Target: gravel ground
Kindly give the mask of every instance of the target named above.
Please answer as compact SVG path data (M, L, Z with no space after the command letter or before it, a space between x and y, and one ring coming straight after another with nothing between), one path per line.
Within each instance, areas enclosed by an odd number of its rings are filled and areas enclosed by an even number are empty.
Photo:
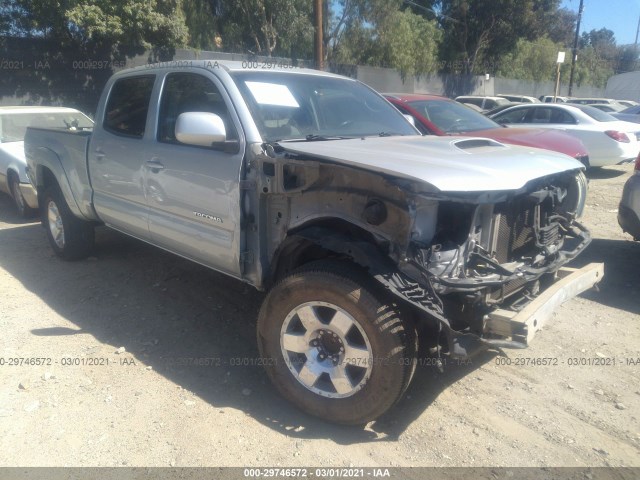
M382 418L364 428L337 427L304 415L275 393L260 366L238 364L258 357L255 339L255 319L263 296L248 286L107 229L98 229L96 255L85 261L66 263L53 256L40 224L18 221L8 197L0 197L0 327L2 331L0 405L0 466L634 466L640 466L640 244L621 232L615 217L621 189L633 166L625 165L592 172L584 223L591 229L595 240L573 266L605 261L605 277L600 286L562 305L528 350L507 351L508 359L489 352L466 364L447 364L443 374L428 365L421 365L405 398ZM517 365L536 358L557 358L555 366ZM11 359L44 359L16 366ZM606 365L570 365L574 361L586 363L597 361ZM212 365L193 365L194 360Z

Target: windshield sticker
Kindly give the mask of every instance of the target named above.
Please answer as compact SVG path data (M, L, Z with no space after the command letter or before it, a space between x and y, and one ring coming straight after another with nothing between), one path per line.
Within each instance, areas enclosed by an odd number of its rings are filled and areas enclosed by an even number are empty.
M299 108L299 105L286 85L260 82L256 82L246 81L245 83L251 92L257 103L265 105L274 105L279 106Z

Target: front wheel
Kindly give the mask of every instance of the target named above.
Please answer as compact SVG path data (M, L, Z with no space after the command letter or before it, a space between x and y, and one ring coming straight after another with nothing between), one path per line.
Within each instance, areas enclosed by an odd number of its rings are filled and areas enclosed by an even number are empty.
M42 219L51 247L58 256L66 260L75 260L86 258L90 253L94 244L94 228L91 223L77 218L70 210L57 184L45 190L42 203Z
M323 261L310 264L284 278L271 290L261 309L258 321L258 344L269 376L281 394L309 414L340 424L363 424L375 419L387 410L399 399L409 383L415 364L416 333L412 324L402 316L398 308L370 278L350 264L331 261Z

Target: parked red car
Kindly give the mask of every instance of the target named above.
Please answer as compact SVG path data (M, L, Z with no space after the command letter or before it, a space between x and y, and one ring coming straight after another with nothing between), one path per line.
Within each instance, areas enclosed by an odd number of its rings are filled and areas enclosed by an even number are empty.
M574 137L560 131L546 129L524 128L506 128L481 114L457 102L442 96L422 94L383 94L386 98L404 114L413 117L416 126L424 135L432 135L443 136L447 135L480 137L493 139L502 143L540 148L563 153L579 160L587 167L589 166L588 152L582 142Z

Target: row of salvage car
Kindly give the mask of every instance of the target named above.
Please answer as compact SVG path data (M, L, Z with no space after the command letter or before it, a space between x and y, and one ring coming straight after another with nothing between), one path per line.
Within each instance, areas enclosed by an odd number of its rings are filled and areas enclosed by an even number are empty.
M267 292L257 322L258 348L269 377L283 396L306 412L336 423L361 424L377 418L400 399L412 380L422 344L439 357L466 359L484 349L525 348L556 306L599 282L603 275L603 264L591 264L577 270L564 267L590 244L590 232L577 221L584 209L587 191L586 166L593 164L583 144L554 131L523 132L497 127L504 136L501 142L472 133L466 121L439 110L425 110L426 122L444 120L441 138L421 136L417 116L403 116L377 92L354 80L318 71L248 68L240 62L199 62L184 68L153 65L119 72L108 81L100 101L93 130L78 115L50 127L27 128L24 145L30 184L36 188L46 234L53 251L66 261L86 258L93 249L95 226L105 225L223 273ZM533 147L538 137L555 143L558 153ZM453 133L467 137L446 138Z
M492 139L500 143L547 149L568 155L582 163L587 168L619 164L634 161L640 151L640 124L620 120L591 106L567 103L550 104L538 103L524 103L503 109L488 118L463 104L438 95L418 94L385 94L386 99L404 114L423 135L479 137ZM25 166L23 139L28 126L76 129L92 129L93 121L78 110L61 107L21 107L0 107L0 190L12 197L20 216L27 217L33 216L38 207L36 193L29 181ZM630 179L621 204L620 225L636 239L640 238L640 200L636 199L635 179Z
M584 164L588 168L619 164L634 161L640 151L640 124L620 120L589 105L562 103L555 104L527 103L506 108L488 118L465 105L442 96L423 94L385 94L386 99L405 115L423 135L480 137L492 139L500 143L547 149L568 155ZM86 115L75 109L60 107L0 107L0 190L12 197L20 216L27 217L33 216L38 207L36 193L29 181L25 166L23 138L28 126L76 129L90 129L94 123ZM636 178L631 178L625 188L620 210L619 224L636 239L640 239L640 194L636 194Z

